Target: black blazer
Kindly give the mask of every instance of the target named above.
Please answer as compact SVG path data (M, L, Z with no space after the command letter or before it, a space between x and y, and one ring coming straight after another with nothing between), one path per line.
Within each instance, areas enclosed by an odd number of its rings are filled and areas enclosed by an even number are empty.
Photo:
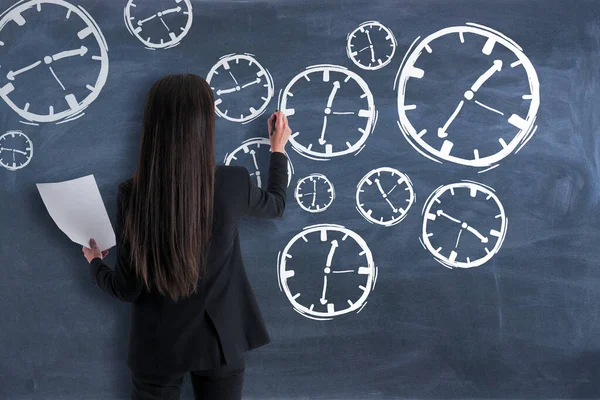
M243 352L269 343L270 339L243 264L238 231L238 223L243 216L274 218L282 216L285 206L287 182L287 157L284 153L274 152L270 155L268 187L265 191L254 184L245 167L217 166L215 174L214 203L214 220L211 244L209 249L207 275L199 280L200 289L198 293L176 303L168 297L144 290L128 262L130 247L121 235L132 179L120 183L117 198L117 218L115 226L117 259L114 271L99 258L94 258L89 265L94 284L121 301L131 302L129 341L127 364L133 372L156 374L185 372L189 370L214 368L223 363L234 363L241 358Z

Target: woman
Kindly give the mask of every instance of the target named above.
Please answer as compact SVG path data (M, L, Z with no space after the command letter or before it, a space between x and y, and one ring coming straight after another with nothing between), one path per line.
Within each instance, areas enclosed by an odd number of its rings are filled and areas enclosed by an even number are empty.
M103 262L104 255L91 238L90 248L82 247L95 284L118 299L132 303L127 363L132 373L132 399L178 399L184 375L189 370L196 399L241 399L245 364L243 352L269 343L270 339L244 269L237 226L241 218L247 216L278 218L284 213L287 184L287 158L283 150L291 132L284 114L276 111L268 120L271 147L268 185L265 191L253 183L246 168L214 165L214 101L211 88L204 79L192 74L167 76L157 81L149 91L145 108L138 165L132 178L120 183L117 196L116 243L116 264L114 271Z

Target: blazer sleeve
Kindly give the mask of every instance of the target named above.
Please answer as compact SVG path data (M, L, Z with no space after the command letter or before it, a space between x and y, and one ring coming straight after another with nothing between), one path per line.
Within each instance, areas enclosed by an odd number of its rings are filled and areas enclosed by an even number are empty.
M285 208L286 200L286 193L288 178L288 160L286 155L281 152L271 152L270 157L268 184L266 190L255 185L246 169L246 173L248 182L248 206L246 215L261 218L278 218L282 216Z
M104 263L103 259L98 257L94 258L90 263L90 270L94 284L109 294L118 299L127 302L133 302L138 298L142 290L142 285L136 278L135 271L130 264L129 258L130 254L130 246L124 239L122 234L124 221L123 212L123 191L120 184L117 196L117 217L115 229L116 243L116 264L114 270Z

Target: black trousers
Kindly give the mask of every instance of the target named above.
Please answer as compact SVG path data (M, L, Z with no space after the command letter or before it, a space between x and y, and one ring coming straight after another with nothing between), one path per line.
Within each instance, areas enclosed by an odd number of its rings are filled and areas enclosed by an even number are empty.
M241 400L244 377L245 364L244 358L239 362L211 370L190 371L190 374L195 400ZM152 377L139 375L132 372L131 377L132 384L131 391L131 400L179 400L181 387L184 379L184 374L177 374L168 376Z

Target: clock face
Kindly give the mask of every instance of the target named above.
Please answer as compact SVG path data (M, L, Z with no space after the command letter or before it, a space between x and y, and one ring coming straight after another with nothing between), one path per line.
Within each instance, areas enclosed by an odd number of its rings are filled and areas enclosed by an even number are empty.
M368 221L375 224L386 226L391 226L399 223L405 218L410 208L415 201L416 197L414 192L412 183L408 176L395 169L387 167L383 167L371 171L365 175L357 185L356 197L357 209L362 216Z
M337 316L355 311L359 312L365 305L368 296L375 286L377 272L371 252L363 239L356 233L339 225L322 224L310 226L292 238L278 257L278 276L280 287L284 292L296 311L305 317L320 320L331 319Z
M213 89L215 97L215 110L217 115L230 121L245 123L252 121L263 114L274 93L274 84L270 73L250 54L232 54L221 57L218 63L213 66L209 72L206 79Z
M0 164L7 169L13 171L23 168L30 162L33 154L33 146L31 140L23 133L19 131L10 131L0 136Z
M182 39L186 36L192 24L193 17L192 6L189 0L129 0L124 10L124 19L128 30L133 35L149 49L164 49L173 47L179 44Z
M250 175L259 188L266 187L267 183L270 159L270 143L269 139L263 138L253 138L245 141L237 148L230 153L227 154L224 161L225 165L241 165L246 167ZM288 186L290 185L293 172L293 166L288 156Z
M321 174L313 173L308 176L303 178L298 181L295 191L294 196L301 208L308 212L315 213L325 211L332 203L335 197L334 187L327 177Z
M293 131L290 142L294 150L305 157L317 160L327 160L331 158L359 152L363 147L368 137L374 128L377 116L374 104L373 96L366 83L361 77L343 67L331 65L311 66L292 79L285 88L281 97L280 109L286 114Z
M347 56L359 67L366 70L376 70L382 68L390 63L395 53L397 45L396 39L391 30L386 27L379 22L375 21L366 21L348 35L347 40Z
M399 74L398 99L399 125L405 138L422 154L438 162L446 161L468 166L483 168L493 166L508 155L519 150L535 132L535 122L540 100L538 78L533 65L517 44L502 34L484 26L468 24L443 29L423 39L410 52Z
M81 114L98 96L106 81L108 70L107 44L97 24L83 8L74 6L64 0L30 0L17 3L0 16L0 55L1 61L0 84L0 96L4 102L24 119L32 123L66 121L78 118ZM57 38L42 43L33 37Z
M452 268L467 268L480 266L490 260L499 250L506 235L508 222L502 205L492 189L476 182L465 181L463 182L442 186L435 190L426 201L423 211L423 227L421 241L425 248L432 253L435 259L443 265Z

